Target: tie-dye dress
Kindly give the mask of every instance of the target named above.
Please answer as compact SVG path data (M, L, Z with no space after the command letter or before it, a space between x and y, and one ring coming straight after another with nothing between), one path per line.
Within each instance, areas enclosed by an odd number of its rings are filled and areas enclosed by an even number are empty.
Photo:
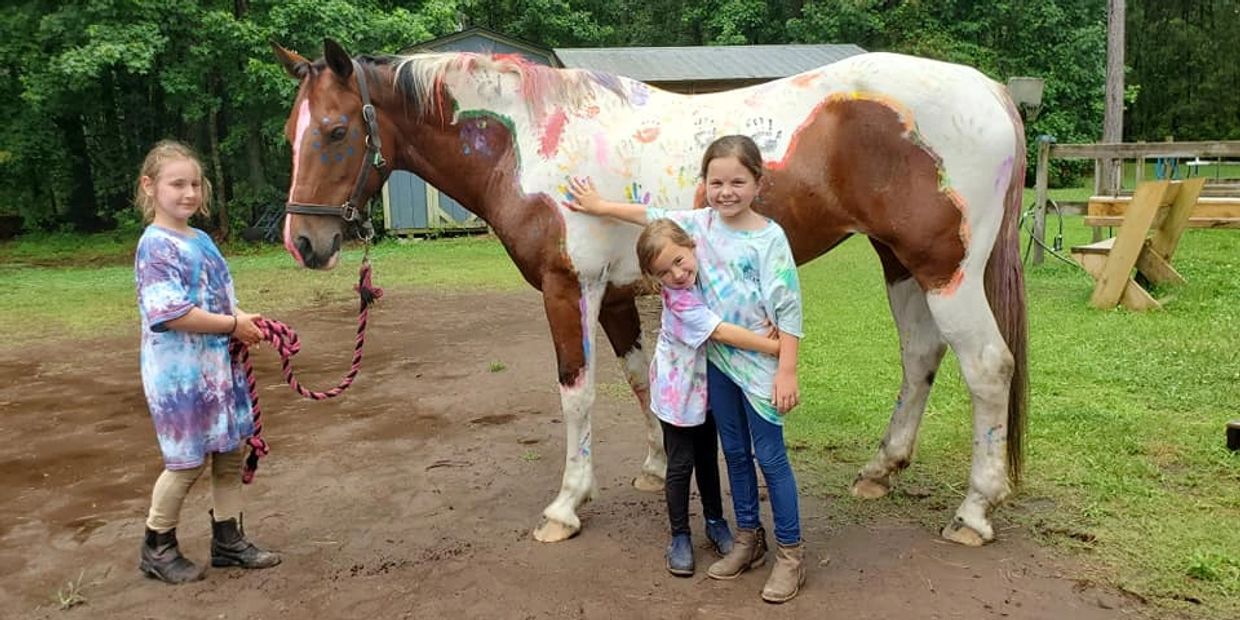
M706 353L703 345L721 322L721 318L706 306L697 288L679 289L663 287L661 292L663 304L660 330L650 371L650 382L652 387L651 410L660 419L674 426L687 427L704 424L707 407Z
M190 469L203 465L205 454L235 451L253 432L252 412L243 369L232 361L228 351L229 335L194 333L169 329L166 323L187 314L194 306L211 313L234 314L236 306L232 280L224 258L206 233L194 228L191 234L183 234L151 224L139 240L135 260L135 274L141 325L141 370L143 385L166 468L170 470Z
M698 284L705 302L723 321L760 333L765 330L764 321L768 320L783 332L799 338L803 336L803 321L799 281L794 259L784 231L772 220L761 230L747 231L729 228L714 209L675 210L647 207L647 220L669 218L681 226L696 243L695 255L699 264ZM749 402L762 417L773 424L782 425L783 419L771 401L773 381L778 365L776 357L709 340L706 346L708 360L743 389Z

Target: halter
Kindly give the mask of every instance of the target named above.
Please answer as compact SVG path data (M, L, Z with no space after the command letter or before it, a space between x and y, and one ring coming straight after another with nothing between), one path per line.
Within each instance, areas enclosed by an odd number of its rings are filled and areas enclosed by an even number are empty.
M390 172L388 165L381 152L381 139L377 124L377 112L371 103L365 77L361 67L356 60L352 61L362 103L362 112L366 133L365 139L366 151L356 183L348 200L339 206L287 201L285 212L289 214L338 216L346 222L356 223L360 227L363 240L368 241L374 236L374 229L370 219L369 206L361 204L371 167L375 168L384 181Z

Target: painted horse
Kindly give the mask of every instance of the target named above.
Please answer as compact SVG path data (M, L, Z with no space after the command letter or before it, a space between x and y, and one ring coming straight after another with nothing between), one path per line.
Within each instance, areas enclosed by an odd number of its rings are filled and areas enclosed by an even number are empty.
M697 171L704 148L719 135L742 133L755 139L766 161L757 208L784 227L798 264L812 260L854 234L865 234L880 258L901 346L903 380L886 435L851 487L854 495L877 498L889 492L893 475L909 464L930 389L947 346L955 351L972 398L974 439L968 492L942 536L974 546L993 539L990 512L1019 480L1026 401L1026 311L1017 226L1025 163L1023 125L1004 88L971 68L888 53L863 54L785 79L734 91L693 96L669 93L620 76L539 66L517 58L463 53L353 58L335 42L325 41L324 58L313 62L275 45L278 60L301 83L285 128L294 158L283 241L298 263L311 268L333 268L351 219L365 221L365 205L392 169L411 170L488 222L529 285L541 291L557 360L567 450L561 488L532 534L542 542L565 540L580 531L577 508L597 494L591 451L591 410L595 397L595 322L600 323L640 403L646 426L646 456L634 486L650 491L662 488L665 463L659 428L648 407L648 361L635 302L639 278L634 246L639 227L569 211L562 205L569 176L591 176L604 197L688 209L704 202Z

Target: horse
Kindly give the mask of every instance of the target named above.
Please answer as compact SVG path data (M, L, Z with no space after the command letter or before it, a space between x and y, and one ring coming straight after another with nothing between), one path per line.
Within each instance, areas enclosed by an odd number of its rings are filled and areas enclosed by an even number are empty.
M591 176L604 197L676 208L702 207L704 194L696 169L703 150L717 136L740 133L754 138L766 161L755 209L782 225L799 265L822 255L853 234L867 235L881 263L890 305L899 336L903 379L885 436L850 488L858 497L877 498L889 493L894 475L909 465L928 396L947 346L954 350L971 396L974 434L968 493L940 535L973 547L994 539L991 512L1020 480L1028 389L1026 303L1019 253L1018 217L1026 163L1023 124L1005 88L969 67L896 54L868 52L795 76L733 91L690 96L666 92L635 80L598 72L540 66L512 56L453 53L352 57L335 41L325 40L323 57L313 62L274 43L275 56L300 85L285 127L293 158L283 243L298 263L309 268L332 269L351 223L367 224L364 206L394 168L415 172L488 223L528 284L541 292L556 356L566 452L561 488L532 533L539 542L563 541L581 531L577 509L597 494L591 451L591 410L595 397L596 320L619 358L645 422L646 455L633 485L648 492L662 489L665 461L659 428L649 408L648 365L635 298L641 291L634 246L639 227L574 212L563 205L571 176Z

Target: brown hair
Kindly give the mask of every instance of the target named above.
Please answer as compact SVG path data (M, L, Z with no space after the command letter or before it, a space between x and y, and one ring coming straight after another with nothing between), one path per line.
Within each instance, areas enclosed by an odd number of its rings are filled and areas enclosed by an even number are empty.
M653 276L652 263L665 248L670 244L689 249L695 248L695 243L685 230L675 222L669 219L661 218L648 223L644 228L637 239L636 246L639 267L644 275Z
M155 204L154 198L142 190L142 178L147 177L156 180L166 162L182 159L191 160L198 168L201 181L201 202L196 214L209 215L209 206L212 196L212 188L210 182L202 172L203 168L200 160L191 148L180 142L173 140L162 140L149 151L142 164L136 184L134 204L141 212L145 221L149 222L154 218Z
M717 139L708 146L704 154L701 165L701 178L705 181L709 163L715 159L727 157L734 157L758 180L762 179L763 163L761 151L750 137L742 135L727 135Z

